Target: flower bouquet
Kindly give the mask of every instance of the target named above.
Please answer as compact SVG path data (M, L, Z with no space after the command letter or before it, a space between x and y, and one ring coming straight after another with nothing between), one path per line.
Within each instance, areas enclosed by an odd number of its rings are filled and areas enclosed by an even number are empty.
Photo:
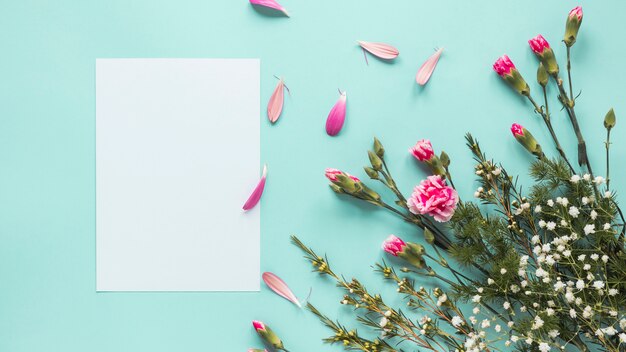
M348 280L333 270L326 259L293 236L293 242L302 250L317 272L334 280L343 292L341 304L353 307L357 322L371 332L365 335L330 319L311 304L307 306L334 333L324 341L342 344L346 350L377 351L485 351L502 350L537 351L578 350L626 351L626 259L624 243L624 220L610 185L610 134L616 118L611 109L606 115L606 176L595 176L575 110L576 101L571 83L570 50L574 45L584 15L578 6L567 17L564 41L567 57L566 73L561 71L552 48L541 35L529 40L530 47L538 59L537 82L545 104L537 103L529 86L508 56L502 56L492 66L499 76L530 103L534 112L543 119L559 157L552 159L545 155L542 144L527 130L517 123L511 127L512 135L535 158L528 170L535 183L523 191L516 178L508 173L503 165L488 158L475 138L468 133L466 141L475 161L475 173L479 186L474 194L476 201L459 198L449 169L450 157L444 152L436 154L429 140L419 141L410 151L415 158L426 165L431 173L406 197L397 186L386 162L384 147L377 138L368 154L370 164L364 168L368 177L388 190L389 196L384 196L361 179L336 169L325 170L331 189L345 198L355 198L385 209L421 229L424 240L417 243L391 235L383 242L382 249L403 264L395 267L383 261L374 266L382 279L395 285L404 299L404 307L392 307L379 294L370 291L356 278ZM551 82L558 88L558 98L576 136L579 151L574 162L569 159L554 132L546 87ZM434 290L419 286L420 277L436 281Z

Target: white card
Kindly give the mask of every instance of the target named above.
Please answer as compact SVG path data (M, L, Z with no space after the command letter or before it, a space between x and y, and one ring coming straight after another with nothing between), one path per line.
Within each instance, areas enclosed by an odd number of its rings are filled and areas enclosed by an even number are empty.
M97 277L96 286L97 291L258 291L260 283L260 205L245 214L241 208L260 178L260 64L258 59L97 59L96 64L96 258Z

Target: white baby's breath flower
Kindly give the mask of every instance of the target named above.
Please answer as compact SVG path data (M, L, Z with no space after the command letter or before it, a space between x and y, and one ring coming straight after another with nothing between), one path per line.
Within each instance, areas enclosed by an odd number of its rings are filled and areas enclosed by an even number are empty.
M587 271L591 269L591 265L590 264L586 264L583 266L583 270Z
M505 268L501 268L500 271L501 274L503 275L507 273L507 270Z
M605 285L604 281L598 280L593 282L593 287L597 290L603 289L605 286Z
M590 181L591 177L590 174L585 174L584 173L583 178L585 181Z
M608 255L603 255L601 259L604 263L607 263L609 258Z
M485 319L481 322L481 326L483 329L489 327L490 325L490 320L486 319Z
M535 316L535 317L531 327L532 330L536 330L541 328L544 324L544 322L539 315Z
M620 292L617 289L613 288L610 288L608 292L609 296L615 296Z
M571 310L570 308L569 314L572 319L575 319L577 315L577 314L576 310L572 308Z
M584 289L585 285L584 281L580 279L576 281L576 288L580 290Z
M610 191L606 191L604 194L604 198L610 198L612 197L612 193Z
M490 285L494 284L495 282L493 279L489 278L488 277L487 283Z
M597 213L595 210L592 210L590 213L590 215L591 219L595 220L596 219L598 214Z
M595 224L588 224L586 225L585 225L583 230L584 230L585 235L589 235L590 234L595 233Z
M540 220L538 223L539 227L542 228L546 227L546 222L544 220Z
M510 309L511 305L510 303L505 301L503 304L503 308L507 310Z
M571 251L569 250L564 250L562 253L564 257L569 257L571 255Z
M610 223L606 223L603 225L603 229L606 230L607 230L611 229L611 225Z
M551 231L555 229L556 227L556 223L555 223L551 221L546 224L546 228Z
M594 183L597 185L599 185L605 183L606 179L605 181L604 177L600 176L596 176L594 179Z
M582 178L578 175L572 175L570 179L570 182L574 183L578 183L581 179Z
M592 260L597 261L599 259L599 255L596 253L594 253L590 255L590 257Z
M542 207L539 205L538 205L534 208L534 212L536 213L540 213L542 211Z
M553 207L554 205L554 201L551 199L549 199L546 203L548 206Z
M554 329L555 330L550 330L548 333L548 334L551 338L555 338L559 336L560 334L558 330Z
M581 202L583 205L587 205L589 202L589 198L585 196L581 198Z
M464 324L464 322L462 318L458 316L453 316L451 320L452 325L457 328Z
M573 218L577 218L580 212L578 208L574 206L571 206L568 211L569 215L573 217Z

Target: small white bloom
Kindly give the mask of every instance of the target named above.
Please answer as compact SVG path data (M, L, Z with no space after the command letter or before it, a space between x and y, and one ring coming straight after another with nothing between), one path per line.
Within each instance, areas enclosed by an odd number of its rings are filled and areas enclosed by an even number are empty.
M500 271L501 274L503 275L507 273L507 270L505 268L501 268Z
M577 259L580 261L584 261L586 259L586 255L584 254L580 254L582 255L579 255Z
M604 263L607 263L609 258L607 255L603 255L602 258L601 258Z
M536 330L541 328L544 324L544 322L538 314L536 317L535 315L534 321L531 327L532 330Z
M583 266L583 270L587 271L591 269L591 265L590 264L586 264Z
M538 347L541 352L548 352L552 349L551 348L548 343L543 342L541 343L540 343Z
M536 213L540 213L542 211L542 207L539 205L538 205L534 208L534 212Z
M494 329L496 332L500 332L501 330L501 326L499 325L495 325Z
M573 218L577 218L580 212L578 208L574 206L571 206L568 211L569 215L573 217Z
M583 230L584 230L585 235L589 235L590 234L595 233L595 224L588 224L586 225L585 225Z
M554 205L554 201L551 199L549 199L546 203L548 206L553 207Z
M534 235L531 239L531 243L534 244L536 244L540 242L540 237L538 235Z
M464 324L464 322L462 318L458 316L454 316L451 320L452 325L457 328Z
M610 191L606 191L604 194L605 199L606 198L610 198L612 197L612 193Z
M574 183L578 183L580 181L581 177L578 175L572 175L570 179L570 182Z
M478 307L474 307L473 310L473 314L477 314L480 313L480 309Z
M542 228L546 227L546 222L544 220L540 220L538 223L539 227Z
M556 227L556 223L555 223L551 221L546 224L546 228L551 231L555 229Z
M591 219L595 220L596 219L598 214L597 213L595 210L592 210L590 213L590 215Z
M477 289L477 292L482 293L484 292L484 288L480 287Z
M490 326L490 320L486 319L485 319L481 322L481 327L484 328L486 328Z
M503 304L503 308L507 310L510 309L511 305L509 302L504 302Z
M480 295L476 295L472 297L472 302L475 303L479 303L481 299L481 296Z
M388 319L386 317L382 317L380 321L380 327L385 327L388 323Z
M609 296L615 296L620 292L617 289L613 288L610 288L608 292Z
M550 330L548 333L548 334L551 338L555 338L559 336L560 335L559 331L555 329L556 330Z
M591 177L590 174L585 174L584 173L583 178L585 181L590 181Z
M619 333L619 338L621 343L626 343L626 333L621 333L620 335Z
M501 169L499 168L497 168L493 170L492 173L493 175L497 176L501 174Z
M600 176L596 176L594 179L594 183L597 185L599 185L605 183L605 181L604 177Z
M591 254L590 257L592 260L597 261L599 259L599 255L595 253L593 254Z
M569 314L572 319L575 319L577 315L576 310L572 308L571 310L570 308Z
M571 255L571 251L569 250L565 250L562 252L563 256L568 257Z
M603 225L603 229L606 230L607 230L611 229L611 225L610 223L606 223Z
M593 287L597 290L603 289L605 286L605 285L604 281L598 280L593 282Z
M576 288L580 290L584 289L585 285L584 281L579 279L579 280L576 281Z
M496 282L492 279L490 278L489 277L487 281L489 285L491 285L495 283Z
M581 202L583 205L587 205L589 202L589 198L585 196L581 198Z

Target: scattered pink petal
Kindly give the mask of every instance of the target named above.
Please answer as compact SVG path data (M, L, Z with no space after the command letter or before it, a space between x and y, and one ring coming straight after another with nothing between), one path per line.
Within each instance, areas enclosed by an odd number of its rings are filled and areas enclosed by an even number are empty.
M262 195L265 186L267 171L267 167L268 166L264 165L263 172L262 176L259 182L250 196L243 206L243 210L246 211L251 209L256 206L260 199Z
M282 111L284 99L284 90L285 86L283 80L279 78L279 81L268 103L267 112L268 117L271 123L275 123L280 116Z
M253 5L265 7L273 9L281 12L286 15L285 16L289 17L289 15L287 12L277 1L273 0L249 0L249 2Z
M276 293L301 308L301 305L297 298L289 288L285 282L273 273L269 272L263 272L262 277L267 286Z
M420 85L425 85L429 80L437 64L443 50L443 48L437 50L434 54L429 57L420 68L417 73L416 78L416 82Z
M327 118L326 125L326 130L328 135L333 136L337 135L341 130L343 126L345 120L346 110L346 92L340 92L340 97L336 103L331 110Z
M361 41L357 41L364 51L365 50L369 52L373 55L379 58L387 60L391 60L396 58L399 54L399 50L389 44ZM366 61L367 63L367 57L365 57Z

